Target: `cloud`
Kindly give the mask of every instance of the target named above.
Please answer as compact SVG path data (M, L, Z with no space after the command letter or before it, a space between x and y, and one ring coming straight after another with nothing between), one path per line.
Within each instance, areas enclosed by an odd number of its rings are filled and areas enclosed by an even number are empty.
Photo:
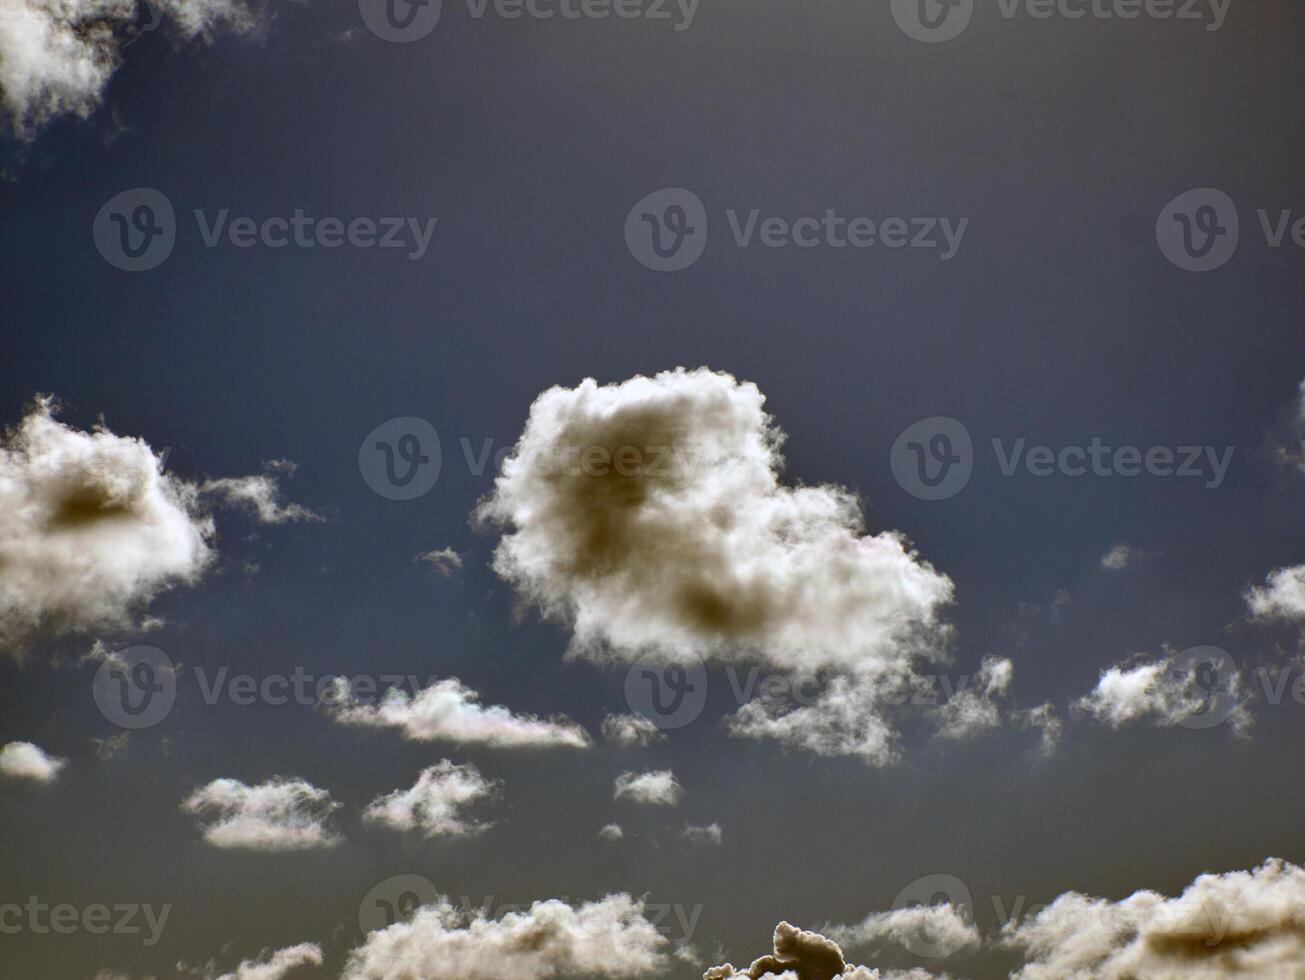
M1139 557L1138 552L1126 543L1117 543L1103 555L1100 563L1102 568L1109 571L1121 571L1125 569Z
M1036 728L1041 730L1041 738L1038 749L1032 754L1036 757L1047 759L1055 755L1061 743L1064 725L1051 702L1046 702L1034 708L1014 712L1013 719L1017 728L1024 729Z
M573 389L554 387L533 403L526 426L477 517L503 531L493 566L522 599L573 630L570 655L602 660L674 659L686 649L705 656L754 658L802 678L823 672L843 675L843 684L831 686L831 699L845 702L854 688L857 711L878 711L882 689L913 675L917 658L941 658L946 629L939 616L954 594L951 581L918 557L898 532L866 534L860 505L852 491L834 485L788 487L780 482L782 436L765 410L762 392L721 372L679 369L603 387L589 378ZM891 737L882 718L844 717L813 740L804 736L810 711L785 720L774 705L745 712L737 733L777 738L830 753L882 758Z
M141 31L138 0L0 0L0 111L20 138L30 139L36 129L56 116L71 115L87 119L100 104L107 84L120 63L122 46ZM255 30L260 20L256 11L242 0L151 0L150 7L166 15L178 35L185 40L208 39L219 29L241 34Z
M45 783L53 782L66 764L66 760L50 756L38 746L30 742L22 741L13 741L0 748L0 775L29 779Z
M727 722L728 732L735 737L775 740L823 756L853 756L873 765L888 766L901 759L899 736L887 716L894 702L894 694L880 679L835 676L813 702L793 708L786 700L762 697L744 704Z
M600 837L608 841L617 841L624 838L624 832L620 825L613 823L602 826L598 832Z
M1140 891L1118 902L1069 892L1031 917L1009 924L1004 931L1004 942L1024 953L1026 964L1012 975L1017 980L1126 980L1137 976L1153 980L1220 980L1292 976L1305 960L1305 869L1272 858L1256 870L1200 875L1178 898L1170 899L1150 891Z
M608 714L603 720L601 726L602 736L608 741L623 745L645 745L664 740L665 736L654 723L640 715L629 714L619 715Z
M775 929L773 940L773 953L757 958L747 969L737 969L728 963L709 969L703 974L704 980L726 980L730 978L753 980L888 980L926 980L934 975L921 970L882 972L876 969L848 964L842 950L836 942L818 933L798 929L787 922L781 922Z
M323 964L322 948L316 943L303 943L271 952L265 952L256 960L246 960L241 962L234 972L222 974L215 980L281 980L289 974L291 970L301 966Z
M1305 565L1275 569L1267 576L1265 586L1248 588L1245 599L1254 617L1264 619L1276 619L1296 621L1305 619Z
M279 499L280 493L276 472L294 473L295 464L282 460L276 460L264 464L266 472L262 474L209 480L200 485L199 491L202 496L218 499L230 506L246 510L262 524L278 524L297 521L321 522L325 520L324 516L296 503L282 504Z
M218 779L197 790L182 803L182 811L198 815L216 814L216 820L204 828L204 840L215 847L275 851L297 850L336 846L342 840L328 825L328 818L340 805L331 801L329 793L302 780L278 778L252 787L234 779Z
M135 613L170 586L196 583L211 561L212 521L197 511L195 487L164 473L161 460L143 440L117 436L101 425L92 432L77 431L56 420L54 400L43 397L0 444L0 641L12 644L42 628L83 630L131 627Z
M363 821L401 830L420 830L426 837L475 835L487 829L489 824L469 818L464 811L471 806L496 796L499 783L485 779L474 765L456 765L446 759L436 765L423 770L414 786L406 790L397 790L374 800L363 812Z
M723 835L722 829L718 823L713 823L706 825L697 825L687 824L681 834L682 838L694 844L708 846L717 846L722 843Z
M919 905L871 914L860 923L846 926L828 926L823 930L831 939L849 948L879 946L887 942L909 950L918 937L926 936L931 947L946 951L945 955L978 948L983 938L967 914L948 902L930 906Z
M667 941L644 915L643 903L626 894L614 894L597 901L574 906L559 900L535 902L527 912L510 912L495 921L459 908L445 898L417 910L411 919L370 933L362 946L351 953L342 980L402 980L419 976L426 980L541 980L572 977L625 978L657 974L667 963L662 950Z
M90 737L97 758L103 761L111 760L123 752L128 746L130 739L130 732L124 731L114 735L105 737Z
M628 771L623 772L614 780L614 800L624 800L645 805L678 805L683 795L683 789L670 770L656 770L639 773Z
M397 688L390 688L378 704L364 704L350 694L347 681L339 677L332 698L335 719L343 724L377 728L390 727L401 729L407 739L418 741L447 741L464 745L485 745L497 748L587 747L592 743L582 727L565 718L541 719L533 715L518 715L501 706L485 707L479 703L480 695L454 678L434 682L413 696Z
M1103 671L1095 688L1070 706L1077 713L1087 715L1115 729L1148 719L1157 727L1206 727L1205 719L1227 720L1237 735L1246 735L1252 723L1240 674L1234 672L1216 676L1213 690L1205 690L1210 681L1203 675L1204 661L1169 655L1157 660L1132 665L1120 664Z
M413 560L425 562L438 574L444 577L449 577L463 566L463 558L451 547L446 547L442 549L427 551L416 556Z
M963 689L957 692L939 708L940 724L936 737L953 740L965 739L998 728L1002 722L1001 710L997 700L1006 698L1014 673L1014 666L1008 658L986 657L982 661L978 675Z

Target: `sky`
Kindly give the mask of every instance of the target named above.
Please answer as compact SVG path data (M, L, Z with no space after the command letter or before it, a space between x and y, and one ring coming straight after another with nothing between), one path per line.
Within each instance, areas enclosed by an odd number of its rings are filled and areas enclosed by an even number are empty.
M824 0L799 6L767 0L386 0L0 0L0 842L0 978L71 980L537 980L567 978L854 980L1298 977L1305 974L1305 791L1295 776L1305 727L1305 295L1305 154L1291 97L1305 79L1298 0Z

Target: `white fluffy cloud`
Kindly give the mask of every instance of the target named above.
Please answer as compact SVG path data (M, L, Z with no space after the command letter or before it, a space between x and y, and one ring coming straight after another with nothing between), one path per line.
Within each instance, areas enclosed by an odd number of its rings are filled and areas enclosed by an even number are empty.
M214 524L208 510L210 500L241 501L263 520L303 519L309 512L296 505L279 505L273 471L290 469L293 465L277 460L263 476L217 480L197 485L164 471L163 458L141 439L117 435L101 424L88 433L59 422L55 400L44 396L0 441L0 643L20 653L24 642L41 631L119 630L139 627L140 614L155 597L172 586L195 584L213 563Z
M495 920L468 913L445 899L418 909L411 919L370 933L362 946L352 952L342 980L407 980L416 976L428 980L542 980L573 977L628 978L655 974L664 968L666 939L643 914L643 903L626 894L615 894L598 901L574 906L559 900L535 902L527 912L510 912Z
M1276 569L1267 576L1265 585L1250 587L1245 597L1252 614L1259 619L1305 620L1305 566L1294 566Z
M138 0L0 0L0 107L19 136L29 136L34 129L54 117L67 114L86 118L100 105L107 82L117 68L124 40L140 31ZM259 17L244 0L151 0L151 7L167 16L177 33L189 40L208 37L218 28L244 34L256 28Z
M467 808L496 796L498 784L485 778L473 764L456 765L447 759L422 771L416 783L409 789L395 791L374 800L363 813L364 821L400 830L418 830L427 837L448 836L470 836L484 831L490 825L467 816Z
M418 741L445 741L467 745L485 745L498 748L540 748L557 746L581 748L591 745L589 737L580 726L565 718L542 719L532 715L519 715L502 706L486 707L479 703L480 695L453 677L431 684L413 696L397 688L390 688L378 703L364 703L351 695L346 681L338 678L332 699L335 719L344 724L376 728L391 727L400 729L408 739Z
M963 739L998 728L1003 723L999 701L1007 697L1014 674L1014 666L1008 658L987 657L982 660L978 675L970 679L966 687L958 691L943 704L939 711L941 723L936 737L947 739Z
M220 975L215 980L281 980L297 967L311 965L322 966L323 958L321 947L314 943L303 943L298 945L264 953L258 959L242 961L234 971Z
M122 628L131 624L134 614L168 586L196 582L211 560L212 520L197 513L195 487L163 473L161 461L142 440L117 436L102 426L91 432L77 431L56 420L53 401L42 399L0 443L0 642L15 643L37 628L68 629Z
M835 676L816 699L794 708L786 700L759 698L744 704L728 721L728 730L735 737L776 740L823 756L856 756L870 764L884 766L896 763L901 757L899 735L888 716L895 699L893 687L878 678Z
M717 822L705 825L697 825L687 824L681 834L682 838L694 844L709 846L717 846L721 844L723 839L723 830Z
M1102 672L1095 689L1072 704L1075 712L1090 716L1114 729L1148 718L1157 728L1188 724L1194 727L1205 727L1200 721L1216 711L1215 721L1228 721L1236 734L1245 735L1252 722L1240 674L1234 673L1215 678L1216 690L1207 692L1202 685L1210 682L1202 676L1203 665L1199 662L1168 655L1158 660L1130 665L1116 665Z
M1101 558L1101 567L1108 571L1123 571L1139 557L1138 552L1127 543L1118 543L1111 547Z
M608 741L623 745L645 745L664 740L664 735L656 725L641 715L627 714L617 715L609 714L602 720L601 729L603 737Z
M966 913L949 903L928 906L919 905L870 914L859 924L827 927L823 930L830 938L844 946L852 948L881 946L886 943L909 949L919 937L927 937L931 946L951 953L978 948L982 941L979 931Z
M249 511L261 524L277 524L298 521L324 521L323 515L295 503L281 503L277 473L293 474L296 464L283 460L274 460L264 464L266 470L263 474L238 477L227 477L205 481L199 488L200 495L216 498L231 506Z
M683 789L670 770L654 770L641 773L629 771L623 772L614 780L614 800L624 800L645 805L677 805L683 797Z
M1128 980L1139 976L1152 980L1222 980L1297 976L1305 957L1305 869L1272 859L1256 870L1201 875L1176 899L1145 890L1116 902L1071 892L1062 896L1034 916L1006 926L1005 941L1025 954L1025 965L1013 975L1018 980Z
M603 826L598 833L601 838L608 841L618 841L624 838L625 835L623 829L619 824L611 823Z
M329 817L340 806L330 799L329 793L302 780L277 779L251 786L234 779L218 779L197 790L182 803L182 811L213 818L203 831L205 841L216 847L274 851L297 850L335 846L342 840L328 824Z
M756 386L723 373L681 369L603 387L589 378L573 389L554 387L535 399L525 429L478 515L506 531L495 555L494 569L546 613L573 625L576 653L629 659L690 648L708 655L754 651L781 667L807 671L825 667L905 671L917 632L934 626L940 608L952 599L952 582L919 559L895 532L866 535L855 494L836 486L787 487L779 482L782 436L764 410L764 397Z
M46 783L53 782L66 764L65 760L51 756L35 744L24 741L15 741L7 744L0 748L0 774L16 778L24 778Z
M524 599L573 628L572 654L601 659L673 658L686 649L708 657L757 657L796 677L838 674L825 707L790 711L777 702L743 709L735 734L774 738L829 754L850 754L877 761L895 758L894 733L882 714L884 688L912 678L919 658L942 658L942 609L953 599L952 581L919 558L900 534L890 531L867 535L859 502L850 490L831 485L793 487L780 483L782 435L764 409L764 397L756 386L716 371L679 369L603 387L588 378L575 388L554 387L536 398L521 436L477 516L504 531L493 565ZM822 724L826 707L838 717Z
M414 560L426 563L435 572L443 577L447 578L463 567L463 561L462 556L450 546L445 548L424 552L417 555Z

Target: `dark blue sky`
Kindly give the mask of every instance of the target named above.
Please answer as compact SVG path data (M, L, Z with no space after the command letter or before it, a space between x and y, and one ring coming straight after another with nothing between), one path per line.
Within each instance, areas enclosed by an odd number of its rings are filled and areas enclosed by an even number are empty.
M144 639L183 663L237 671L456 675L494 704L570 716L595 733L604 714L624 710L624 670L564 661L568 631L515 613L512 592L487 566L496 539L468 522L492 475L469 473L458 440L510 446L544 388L702 364L757 383L787 437L787 480L848 485L863 497L872 530L899 529L956 585L954 675L972 674L985 654L1011 657L1020 705L1054 701L1069 724L1055 760L1029 763L1036 735L1009 731L944 749L909 735L905 764L887 770L726 737L718 722L733 707L720 674L705 718L652 749L522 754L401 742L394 733L348 730L307 707L209 705L184 685L173 715L108 763L96 761L89 738L114 734L88 696L95 666L50 663L85 651L87 637L58 638L21 665L0 658L0 743L27 738L73 763L53 787L0 786L0 897L172 902L173 922L154 949L130 937L0 936L0 977L92 977L101 966L168 977L174 963L320 940L332 969L357 941L356 906L372 885L394 873L424 873L444 892L514 902L625 891L704 910L693 941L742 961L762 952L775 922L856 922L921 875L945 871L970 885L982 926L995 924L990 896L1045 901L1070 888L1117 898L1143 886L1173 894L1200 872L1305 858L1298 760L1305 706L1260 710L1252 739L1144 725L1118 732L1068 718L1067 705L1128 654L1216 643L1246 666L1294 652L1296 632L1246 623L1242 591L1274 568L1305 562L1305 479L1274 464L1270 451L1305 374L1301 247L1268 248L1255 211L1305 213L1305 147L1297 124L1305 8L1295 0L1236 0L1218 32L1187 22L1007 19L983 0L960 38L930 45L905 36L884 3L705 0L685 32L666 22L479 19L447 0L437 29L415 44L388 44L366 31L355 5L284 5L264 40L180 46L161 30L132 43L92 119L55 121L29 146L9 145L10 178L0 186L3 293L0 419L13 424L36 392L57 394L70 424L95 423L172 448L168 469L192 479L256 472L265 459L297 461L287 497L330 514L330 522L265 527L220 514L218 571L156 604L169 623ZM217 776L258 780L300 775L343 802L344 847L270 857L206 849L178 801ZM359 827L356 811L444 755L473 762L506 785L500 828L472 843L408 840ZM926 249L735 248L725 211L770 215L967 216L963 247L946 263ZM315 216L439 217L429 251L205 247L191 212L287 217L298 207ZM1002 476L990 440L1038 444L1237 447L1226 481ZM358 445L375 425L406 414L430 420L443 440L443 472L433 491L413 502L384 500L359 478ZM711 232L702 260L680 273L654 273L634 260L622 236L627 211L661 187L687 187L704 201ZM903 428L930 415L961 419L977 445L973 479L951 500L918 501L894 482L888 453ZM1152 229L1169 200L1200 186L1225 190L1241 213L1241 246L1222 269L1190 274L1166 260ZM91 223L106 200L136 186L160 189L177 210L177 248L158 269L130 275L96 252ZM610 799L619 770L672 767L688 794L675 818L628 813ZM467 556L462 572L445 580L412 563L414 553L448 546ZM723 825L723 846L703 853L674 840L682 820ZM641 843L599 851L596 828L616 818L646 831ZM1146 557L1118 575L1101 570L1100 556L1123 541ZM952 968L964 976L1005 976L999 956Z

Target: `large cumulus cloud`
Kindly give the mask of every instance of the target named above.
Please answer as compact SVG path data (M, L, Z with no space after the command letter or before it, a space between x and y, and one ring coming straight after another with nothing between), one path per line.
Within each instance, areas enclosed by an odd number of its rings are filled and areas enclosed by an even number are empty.
M898 532L867 533L859 503L851 491L834 485L790 486L781 482L783 436L764 408L764 397L755 385L712 370L676 370L607 386L588 378L575 388L554 387L536 398L521 436L477 515L504 532L493 565L524 601L573 628L572 654L602 660L672 659L687 649L714 658L749 656L796 675L842 676L844 688L855 688L857 709L875 709L876 692L912 676L918 656L941 657L941 611L953 598L952 582L919 557ZM780 737L793 725L760 723L783 717L781 711L746 727ZM883 737L872 731L858 738L877 744ZM848 703L847 691L834 691L834 698Z
M212 560L212 519L198 512L196 487L163 472L161 459L140 439L118 436L102 426L91 432L77 431L56 419L53 401L43 398L0 445L0 642L12 644L39 627L86 629L126 627L140 608L170 586L197 581Z
M89 431L78 430L57 419L58 406L51 397L40 397L20 422L0 437L0 647L19 653L36 633L126 629L140 626L140 614L158 595L173 586L195 584L214 562L214 522L209 510L230 495L213 490L215 480L199 485L164 471L164 457L139 438L117 435L102 424ZM253 479L275 500L275 479L269 473ZM303 509L291 504L271 515L279 519ZM264 521L268 515L255 510L254 517ZM270 466L283 469L289 465L278 461ZM217 483L242 483L242 477Z
M1255 870L1201 875L1178 898L1168 898L1151 891L1140 891L1119 902L1068 892L1032 917L1007 926L1005 941L1024 952L1026 964L1013 975L1019 980L1128 980L1142 976L1150 980L1220 980L1300 976L1305 959L1305 869L1272 858Z

